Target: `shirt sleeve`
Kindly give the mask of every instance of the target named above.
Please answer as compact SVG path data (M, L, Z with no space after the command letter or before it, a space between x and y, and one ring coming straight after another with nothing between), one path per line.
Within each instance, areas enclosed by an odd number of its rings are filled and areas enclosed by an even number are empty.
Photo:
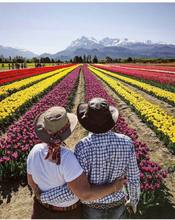
M31 175L32 175L32 153L30 152L27 158L27 173Z
M66 182L70 182L74 180L80 176L83 172L83 170L78 161L73 152L68 152L63 161L62 167L63 173L64 178Z
M59 186L42 193L41 194L40 199L42 203L46 203L52 205L57 205L59 203L65 203L63 202L74 200L76 197L72 191L68 188L67 184L62 185L64 186Z
M74 156L75 155L83 170L86 175L90 174L89 173L88 171L89 169L90 163L88 161L88 154L84 152L82 153L81 149L83 148L83 144L84 143L80 142L75 146Z
M131 144L131 148L129 164L128 165L127 170L128 188L130 201L136 205L138 204L140 196L140 172L137 163L137 161L134 146L135 145Z

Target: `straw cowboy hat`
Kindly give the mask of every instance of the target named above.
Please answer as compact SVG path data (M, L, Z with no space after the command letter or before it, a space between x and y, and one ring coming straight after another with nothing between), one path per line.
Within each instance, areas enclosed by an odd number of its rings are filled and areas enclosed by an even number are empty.
M80 123L85 129L91 132L96 133L104 133L110 130L114 127L119 115L119 113L117 109L113 106L110 106L105 99L101 98L93 98L87 103L80 103L77 109L77 116Z
M46 143L53 143L57 141L58 140L63 141L71 135L76 126L78 121L76 115L72 113L67 113L65 108L57 106L50 108L46 111L38 116L36 118L34 126L35 126L35 131L37 135L40 140Z

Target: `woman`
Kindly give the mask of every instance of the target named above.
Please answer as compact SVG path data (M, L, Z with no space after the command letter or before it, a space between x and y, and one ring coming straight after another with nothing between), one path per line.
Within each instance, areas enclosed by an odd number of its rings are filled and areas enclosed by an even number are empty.
M37 189L36 184L42 191L46 191L55 187L61 186L67 183L73 194L72 198L63 203L59 202L59 199L55 206L52 205L42 204L40 200L35 197L34 199L33 212L32 218L81 218L81 207L78 199L85 201L93 200L101 198L111 193L118 191L123 187L124 181L123 179L117 180L111 184L100 186L90 185L88 181L88 177L84 174L83 170L73 153L65 145L63 141L71 135L77 124L77 118L75 114L65 112L67 111L62 107L52 107L37 117L35 121L35 130L38 137L43 142L34 146L28 156L27 163L28 184L31 186L34 191Z

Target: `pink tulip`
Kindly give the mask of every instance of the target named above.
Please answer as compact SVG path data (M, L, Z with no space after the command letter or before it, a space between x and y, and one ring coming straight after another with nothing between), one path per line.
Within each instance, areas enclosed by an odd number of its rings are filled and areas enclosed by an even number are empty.
M17 159L18 157L18 153L16 152L15 151L12 155L13 158Z

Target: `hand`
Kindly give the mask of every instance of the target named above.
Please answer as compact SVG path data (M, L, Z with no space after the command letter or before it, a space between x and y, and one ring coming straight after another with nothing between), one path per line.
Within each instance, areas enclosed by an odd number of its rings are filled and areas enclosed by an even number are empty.
M40 200L40 197L42 192L38 186L37 184L34 189L34 193L36 198L39 200Z
M125 178L123 177L119 177L121 178L117 178L114 182L113 184L115 188L115 192L117 192L121 190L126 182Z
M136 205L132 202L129 200L127 200L125 204L126 207L130 215L133 214L135 214L137 211L137 205Z

